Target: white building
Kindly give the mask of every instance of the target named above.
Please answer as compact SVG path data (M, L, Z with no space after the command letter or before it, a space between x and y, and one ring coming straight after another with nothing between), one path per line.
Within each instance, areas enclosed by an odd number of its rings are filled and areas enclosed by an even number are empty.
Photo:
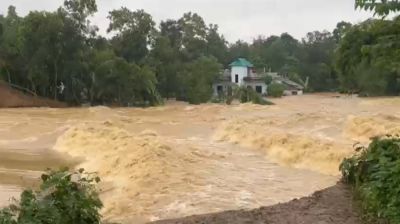
M236 86L245 86L253 88L256 91L261 94L267 94L267 85L265 84L264 77L257 75L254 71L254 66L250 62L243 58L240 58L230 64L230 69L224 71L219 80L214 85L214 90L215 96L222 92L226 92L229 87Z
M221 75L217 82L213 86L214 91L214 95L218 95L222 93L226 93L231 86L245 86L253 89L258 93L263 95L267 95L268 91L268 87L265 81L265 77L269 76L273 78L273 82L281 83L286 87L285 91L285 95L299 95L303 94L303 87L300 85L288 79L282 77L277 74L279 73L272 73L270 72L262 74L257 74L254 69L254 66L247 60L243 58L239 58L230 64L230 69L225 70Z

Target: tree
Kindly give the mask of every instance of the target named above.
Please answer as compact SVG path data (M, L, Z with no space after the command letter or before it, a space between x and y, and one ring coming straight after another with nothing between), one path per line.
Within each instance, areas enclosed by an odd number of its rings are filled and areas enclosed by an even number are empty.
M224 36L219 34L218 31L218 25L212 24L210 24L207 30L207 34L206 38L207 44L207 50L206 55L209 56L214 56L220 63L225 64L229 63L228 58L227 50L228 50L227 46L227 42L224 37Z
M169 19L170 20L163 21L161 22L160 27L160 35L167 38L169 40L172 47L177 49L180 50L182 46L183 31L181 26L178 21Z
M150 54L147 62L155 69L159 83L158 88L164 97L177 97L180 99L188 99L186 87L190 79L187 77L188 73L186 69L201 57L215 57L219 63L227 61L227 49L226 42L223 36L218 33L218 26L212 24L207 27L202 17L198 15L189 12L184 14L179 20L172 20L162 21L160 25L160 30L154 38L152 45Z
M91 57L90 67L93 72L92 77L92 82L89 95L93 104L118 104L122 106L137 105L156 105L161 103L161 99L156 89L157 81L154 73L147 67L141 67L133 63L129 63L124 59L115 55L115 53L109 49L108 50L94 51Z
M229 47L229 62L231 62L237 59L238 58L250 58L250 54L251 50L249 45L248 43L241 40L239 40L233 44L232 43Z
M182 58L185 62L189 62L195 60L200 57L206 55L207 41L207 28L204 21L202 17L195 13L188 12L183 15L183 17L178 20L179 25L182 31L182 44L181 48Z
M400 26L400 16L392 20L368 20L358 25L352 27L342 40L336 52L336 66L340 76L342 88L348 90L357 90L367 95L384 95L382 94L397 95L400 93L400 54L398 49L400 49L400 40L397 34Z
M107 31L109 32L114 31L118 34L113 38L112 42L118 56L125 58L129 62L142 63L146 56L148 55L149 51L147 47L151 40L154 30L155 23L150 15L143 10L131 11L123 6L121 9L110 11L108 18L110 19L110 23L109 27Z
M313 32L309 32L302 42L303 54L301 60L299 73L301 80L307 80L309 77L309 90L318 91L331 91L336 89L338 85L337 81L337 77L332 60L336 46L335 38L330 32L326 31L321 32L319 31L315 31Z
M169 38L165 36L160 36L155 39L149 59L148 64L152 66L155 70L158 83L158 88L163 97L169 98L176 97L177 91L180 87L178 77L177 75L180 71L182 64L179 59L179 51L173 47Z
M390 13L392 12L396 12L400 10L400 2L397 0L355 0L356 8L360 8L365 10L374 11L374 14L385 17Z
M10 83L17 81L16 79L20 79L21 72L20 71L20 62L18 59L19 52L19 48L17 44L19 27L21 22L21 18L17 15L15 6L10 6L7 13L6 17L0 16L0 25L2 30L2 34L0 38L0 74Z
M182 74L184 82L184 94L187 98L187 101L192 104L197 104L204 103L210 100L213 93L212 85L216 78L221 66L214 57L201 57L200 58L188 64Z
M65 0L64 2L64 6L70 16L81 23L87 22L86 21L87 17L93 15L96 11L97 13L97 7L96 0Z
M339 22L333 32L333 36L336 41L336 43L339 43L346 33L348 31L349 31L352 26L352 24L344 21L340 22Z

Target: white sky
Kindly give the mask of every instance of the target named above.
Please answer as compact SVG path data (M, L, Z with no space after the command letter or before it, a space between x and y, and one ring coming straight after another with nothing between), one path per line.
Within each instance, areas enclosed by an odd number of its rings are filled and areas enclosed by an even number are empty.
M365 12L354 9L354 0L97 0L99 11L91 21L99 26L102 34L104 34L109 22L106 17L109 11L125 6L132 10L143 9L152 15L154 20L158 23L162 20L170 18L175 19L181 17L184 13L189 11L196 12L204 18L207 24L212 23L218 24L221 32L229 42L233 42L239 39L247 41L250 41L259 35L267 36L274 35L279 35L284 32L287 32L299 39L305 36L306 32L317 30L322 30L326 29L330 31L336 26L337 22L344 20L354 23L362 21L372 16L372 13ZM25 15L31 10L54 10L63 4L63 0L0 0L0 14L5 14L9 5L13 5L17 7L17 12L21 15Z

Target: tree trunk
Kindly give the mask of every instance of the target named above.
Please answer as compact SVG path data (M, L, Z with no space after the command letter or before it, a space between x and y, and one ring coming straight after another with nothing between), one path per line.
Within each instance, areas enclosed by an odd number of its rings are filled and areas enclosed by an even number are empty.
M55 75L54 86L54 100L57 100L57 86L58 72L58 68L56 62L54 62Z
M32 79L30 79L31 84L32 88L31 86L33 92L36 94L37 94L36 87L36 86Z
M11 85L11 76L9 71L6 67L5 69L8 77L8 81Z

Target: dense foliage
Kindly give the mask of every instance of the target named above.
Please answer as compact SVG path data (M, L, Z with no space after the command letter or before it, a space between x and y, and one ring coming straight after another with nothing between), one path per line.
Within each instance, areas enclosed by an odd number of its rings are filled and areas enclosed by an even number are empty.
M397 17L392 20L368 20L349 29L349 30L340 43L336 53L336 65L340 75L340 80L343 88L360 92L366 95L398 95L400 92L400 38L399 34L400 26L400 17Z
M262 105L272 105L273 103L265 99L258 93L252 88L248 88L243 86L243 87L238 88L233 91L234 93L233 97L237 99L242 103L250 103Z
M282 97L284 93L285 88L282 84L276 83L272 83L272 84L268 86L268 94L273 97Z
M358 7L362 8L366 10L372 10L377 14L381 16L387 16L389 13L399 11L400 9L400 2L397 0L356 0L356 7Z
M39 191L35 192L31 190L25 190L21 195L21 199L8 207L0 210L0 223L3 224L69 224L73 223L80 224L95 224L100 223L101 217L98 210L102 208L102 204L99 198L94 185L100 181L99 178L87 173L82 169L77 172L72 173L66 170L54 171L50 171L46 174L42 175L42 183Z
M134 105L155 105L161 103L163 98L176 98L195 103L200 103L209 100L211 95L211 83L222 68L238 57L246 57L254 63L259 71L268 70L281 72L300 81L310 80L310 90L321 91L332 90L337 87L336 75L333 69L331 55L336 45L336 36L340 35L341 29L332 33L316 31L308 34L301 42L286 33L280 36L262 37L257 38L251 44L240 41L230 45L219 32L217 25L207 23L197 13L186 13L179 19L162 21L158 27L149 14L142 10L133 11L123 7L110 12L108 18L110 22L108 30L113 36L109 39L97 35L98 28L92 25L88 18L97 11L96 0L67 0L56 12L33 11L24 17L17 16L15 7L10 6L7 15L0 17L0 79L26 89L35 94L75 104L87 103L96 104L113 104L125 106Z
M368 95L399 94L399 17L392 20L371 20L355 25L345 22L339 22L333 31L311 31L302 40L298 40L287 33L268 37L260 36L249 43L240 40L231 44L227 42L216 24L208 25L200 15L189 12L177 19L168 19L157 25L151 15L142 10L133 11L123 7L109 12L110 23L108 28L111 38L105 38L97 34L99 29L90 22L89 17L97 12L96 0L65 0L64 4L54 12L42 11L33 11L23 17L17 15L15 7L10 6L6 15L0 15L0 79L33 94L67 102L71 104L112 104L124 106L147 105L156 105L162 103L162 98L176 98L194 103L201 103L207 101L211 95L211 83L219 72L214 72L218 69L227 68L230 62L240 57L246 58L252 62L259 73L268 71L277 72L303 85L306 91L335 91L340 88L344 91L361 91ZM384 16L399 9L399 2L393 1L356 0L357 7L374 11L378 14Z
M349 183L354 185L356 193L359 195L362 207L371 218L380 218L388 220L393 224L400 223L400 193L399 189L400 183L400 137L387 137L385 138L375 138L367 148L358 147L359 153L351 158L345 159L340 168L343 174L343 178Z

